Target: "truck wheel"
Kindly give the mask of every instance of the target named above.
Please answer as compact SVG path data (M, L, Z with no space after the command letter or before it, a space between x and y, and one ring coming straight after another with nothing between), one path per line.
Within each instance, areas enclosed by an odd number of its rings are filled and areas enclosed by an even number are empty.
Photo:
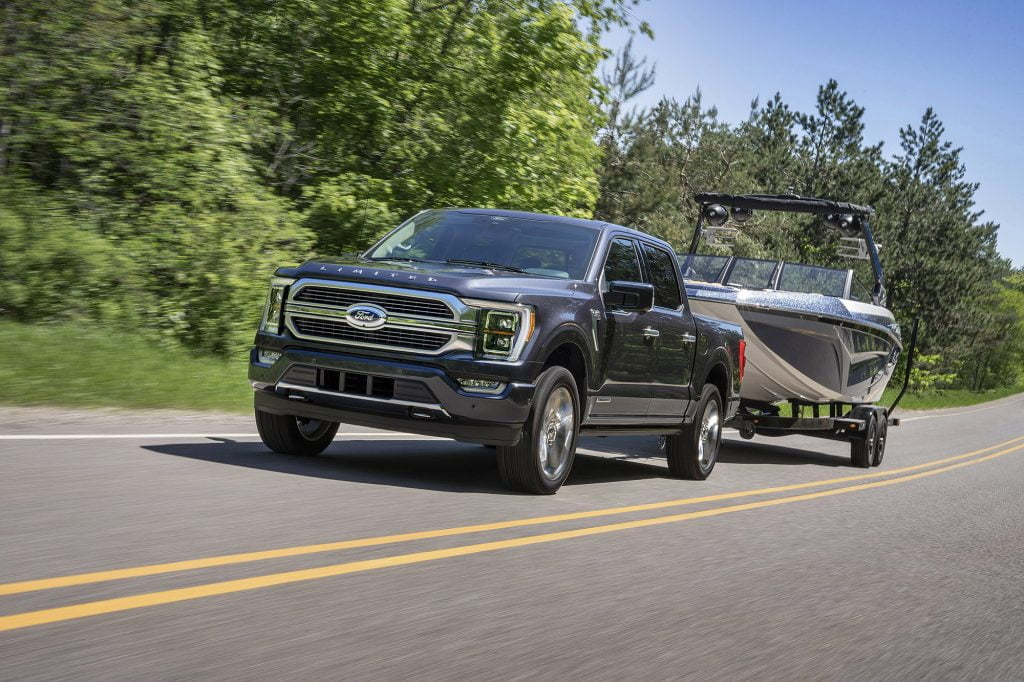
M878 411L878 425L874 447L874 453L872 461L872 466L876 467L880 466L884 457L887 435L888 419L885 411Z
M856 438L851 441L851 466L859 468L870 468L875 457L875 447L877 442L878 424L874 410L864 414L866 425L863 438Z
M722 400L717 388L712 385L705 385L698 406L694 423L685 425L679 434L669 435L666 440L666 455L670 473L674 476L694 480L704 480L709 476L715 465L720 446L722 431Z
M574 458L579 429L579 395L573 375L565 367L555 366L544 371L538 381L532 409L525 425L521 440L514 446L498 446L497 459L500 475L506 485L516 490L539 494L554 494L568 477Z
M257 428L261 439L266 446L275 452L292 455L313 456L318 455L330 445L339 427L338 423L308 419L294 416L273 414L257 409L255 413Z

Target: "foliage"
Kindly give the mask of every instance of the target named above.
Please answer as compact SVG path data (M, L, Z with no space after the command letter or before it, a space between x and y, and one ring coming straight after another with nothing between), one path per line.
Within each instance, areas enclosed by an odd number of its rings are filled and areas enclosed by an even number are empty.
M361 248L401 219L423 208L453 204L497 206L589 215L596 199L599 151L593 140L599 123L597 65L605 53L598 38L611 25L624 25L632 0L511 1L334 0L270 3L260 0L72 0L48 5L17 0L0 5L0 262L0 310L21 320L93 317L177 339L190 347L222 353L248 342L268 276L276 265L302 260L314 251L334 252Z
M942 356L937 354L930 355L920 354L915 359L914 367L912 369L908 389L912 392L920 394L926 392L939 391L954 384L957 379L956 373L944 373L935 369L942 365Z

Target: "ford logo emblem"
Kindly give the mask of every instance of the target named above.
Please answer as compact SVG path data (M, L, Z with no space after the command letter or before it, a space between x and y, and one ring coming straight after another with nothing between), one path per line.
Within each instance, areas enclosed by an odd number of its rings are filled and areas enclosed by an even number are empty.
M381 328L387 321L388 317L386 311L378 306L366 304L360 304L349 307L346 316L346 320L348 324L359 329L371 330Z

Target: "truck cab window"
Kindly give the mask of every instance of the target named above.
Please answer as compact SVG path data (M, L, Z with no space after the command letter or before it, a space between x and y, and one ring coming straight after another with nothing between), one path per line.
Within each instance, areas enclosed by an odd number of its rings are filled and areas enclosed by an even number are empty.
M625 238L615 238L610 245L604 269L605 283L616 281L643 282L639 260L633 241Z
M675 259L662 249L644 243L643 247L650 274L651 283L654 287L654 306L676 310L680 307L681 300L678 282L676 275Z

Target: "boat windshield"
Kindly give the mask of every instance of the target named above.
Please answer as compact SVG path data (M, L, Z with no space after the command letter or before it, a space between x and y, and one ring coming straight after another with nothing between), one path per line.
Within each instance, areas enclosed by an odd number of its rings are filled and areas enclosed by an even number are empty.
M844 297L849 271L786 262L783 266L778 285L779 290L803 293L815 293L835 297Z
M776 277L780 261L704 254L692 256L687 268L688 256L680 256L680 265L686 268L684 278L691 281L716 282L735 287L751 289L771 289L801 293L811 293L863 302L872 301L870 291L855 277L851 277L850 271L783 261ZM846 287L850 281L849 295Z
M740 258L736 258L725 284L743 288L749 288L766 289L771 288L771 280L778 261Z
M729 256L702 255L698 255L693 258L685 275L686 278L707 282L714 282L718 281L723 269L728 262ZM685 265L686 257L680 257L681 264Z

